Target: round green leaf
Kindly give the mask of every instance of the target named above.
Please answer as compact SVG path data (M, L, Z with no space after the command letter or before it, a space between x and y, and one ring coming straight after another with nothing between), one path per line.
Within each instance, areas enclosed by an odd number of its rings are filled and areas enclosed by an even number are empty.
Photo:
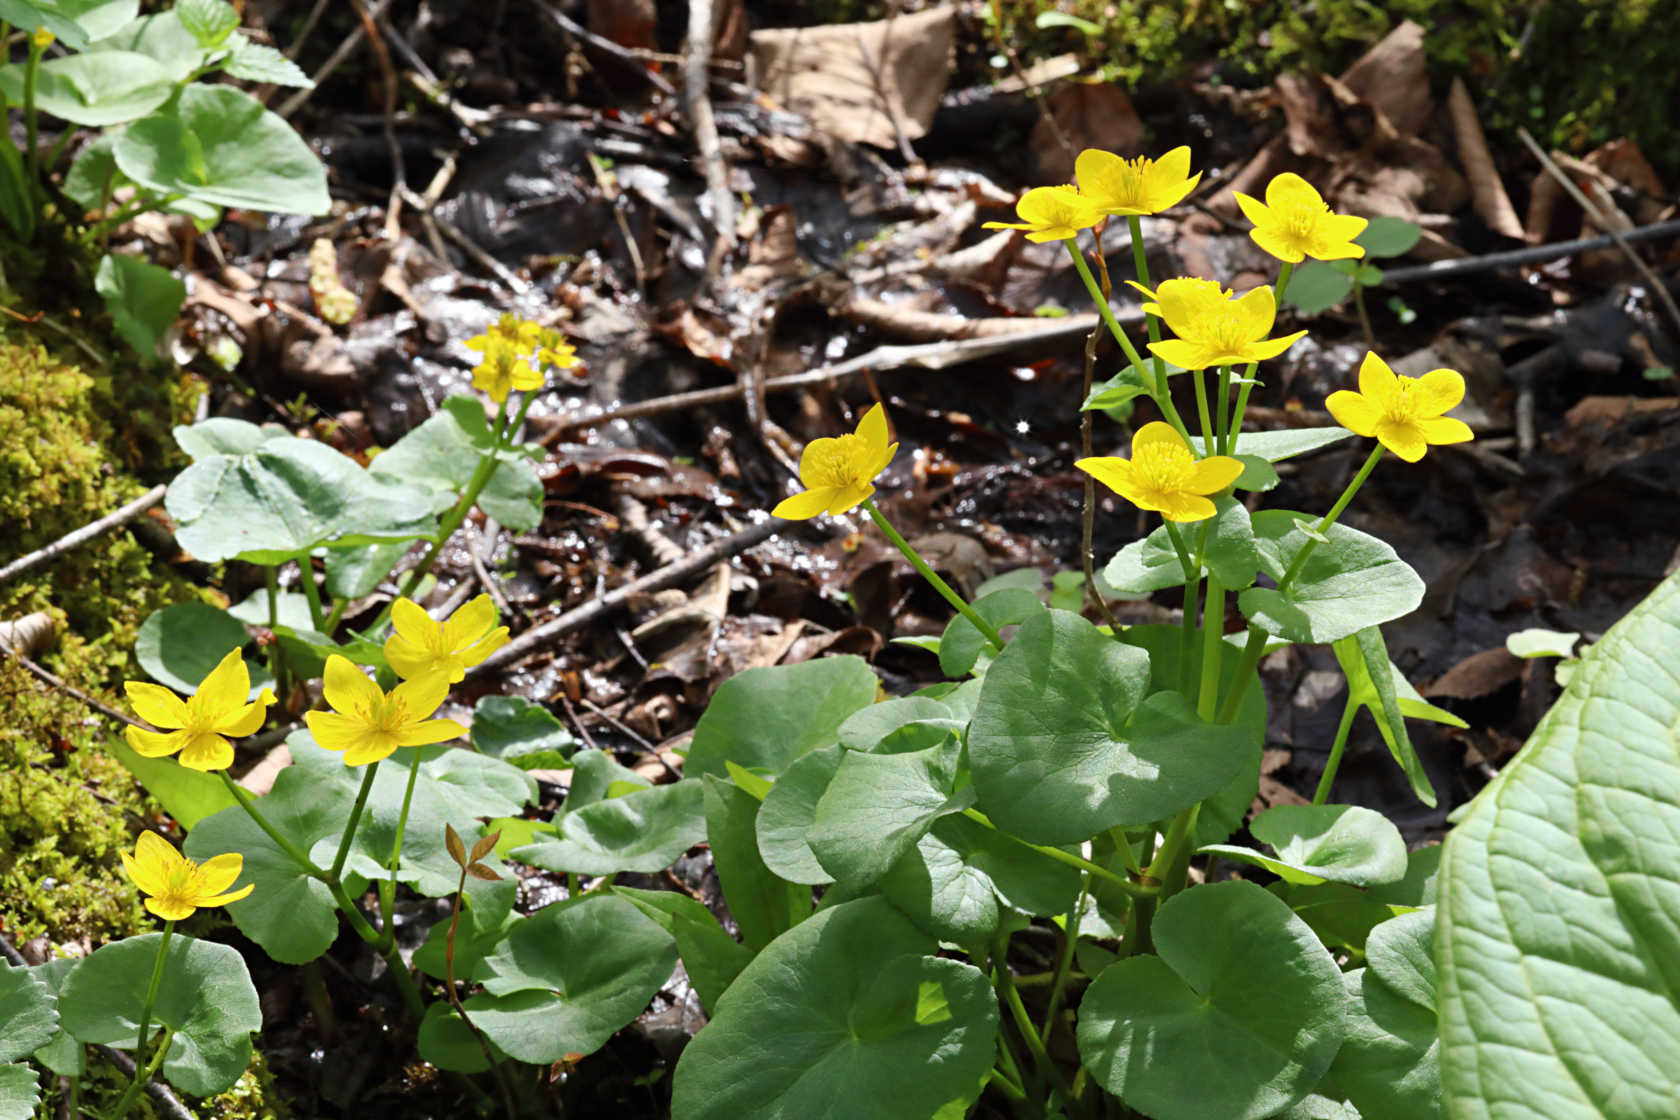
M196 600L160 608L148 616L137 633L134 652L140 667L154 680L179 692L190 695L229 652L247 644L251 640L244 624L224 610ZM260 691L262 683L252 679L253 694ZM259 670L251 676L267 678L267 673Z
M846 751L836 745L812 751L789 766L765 798L756 820L757 846L765 865L779 877L793 883L811 885L827 884L834 881L813 852L808 836L815 819L817 805L839 767Z
M277 426L261 426L233 418L212 417L190 425L178 425L172 429L172 436L184 452L194 461L221 456L241 456L272 440L289 437L289 433Z
M1245 727L1204 723L1178 693L1159 693L1144 699L1150 680L1149 656L1140 649L1119 643L1076 614L1049 610L1027 621L987 674L969 734L969 755L979 807L1002 830L1036 843L1077 843L1115 826L1140 825L1172 815L1218 790L1240 769L1252 745Z
M1580 632L1562 632L1540 628L1529 628L1506 635L1506 649L1515 656L1521 658L1551 657L1568 658L1573 656L1574 649L1581 636Z
M1326 1080L1357 1106L1366 1120L1408 1120L1446 1116L1441 1090L1433 944L1435 917L1433 911L1417 911L1388 920L1372 930L1366 947L1370 966L1344 975L1349 999L1348 1036Z
M726 761L776 774L809 751L836 742L838 729L848 716L874 702L879 683L867 662L855 656L838 656L791 665L749 669L722 683L697 723L683 772L692 778L710 774L727 778Z
M407 485L374 478L355 461L318 441L294 438L268 440L244 455L202 458L176 477L166 498L166 508L178 524L178 540L194 557L207 562L238 557L256 563L278 563L324 546L343 547L385 540L408 540L427 535L435 528L428 497Z
M185 285L169 270L128 254L107 254L101 260L95 275L95 289L102 298L118 332L142 357L150 358L156 355L159 342L180 312L186 293Z
M942 636L939 648L940 666L946 676L956 679L983 669L990 664L995 651L965 615L959 614L950 620ZM1037 594L1024 588L1004 588L976 600L972 605L977 614L996 629L1021 623L1046 609Z
M96 36L98 41L91 45L88 54L98 54L113 51L135 52L147 56L164 67L171 81L184 81L214 53L201 47L173 11L166 11L127 21L108 36Z
M154 1025L174 1030L173 1040L162 1068L163 1076L177 1088L199 1097L219 1093L238 1080L251 1060L250 1033L262 1029L262 1015L256 992L240 953L228 946L177 935L169 942L164 974L152 1011ZM82 1042L128 1048L134 1046L147 987L162 936L156 933L132 937L100 948L86 958L66 980L58 1003L65 1031Z
M921 928L941 939L970 945L994 936L1006 909L1042 916L1062 915L1072 909L1080 888L1080 872L1041 854L1004 835L959 815L941 818L878 882L884 896Z
M56 1006L58 995L69 975L80 964L81 958L61 957L50 959L30 969L31 974L51 993L55 1008L55 1028L51 1040L35 1049L33 1053L33 1060L55 1073L65 1076L79 1077L87 1071L84 1047L64 1031L62 1023L57 1021Z
M173 87L169 70L144 54L120 51L104 51L43 60L38 67L35 96L37 110L76 124L95 127L119 124L144 117L166 101ZM22 104L24 66L14 65L0 68L0 90L12 105Z
M1348 296L1352 287L1351 278L1338 271L1326 262L1312 261L1303 264L1295 270L1285 291L1284 302L1306 315L1318 314L1338 304Z
M1328 1067L1344 1037L1345 1003L1340 971L1310 929L1281 902L1254 883L1235 880L1185 890L1162 905L1151 929L1159 954L1127 957L1106 968L1086 992L1080 1008L1078 1034L1079 1053L1097 1081L1128 1104L1158 1120L1257 1120L1277 1113L1308 1094Z
M474 746L486 754L518 765L523 769L564 767L576 746L576 741L555 716L543 706L521 697L487 696L480 699L474 709L471 735Z
M542 1064L558 1061L569 1053L590 1054L636 1017L671 976L678 956L674 937L626 899L612 895L593 895L548 907L514 925L500 947L484 959L486 994L464 1001L472 1021L500 1050L521 1061ZM434 1060L462 1060L461 1048L436 1046L448 1038L445 1026L430 1021L422 1028L421 1045ZM453 1013L439 1017L454 1021Z
M514 849L512 858L552 871L608 876L622 871L659 872L706 836L702 781L687 779L674 783L647 788L585 806L564 816L558 838Z
M187 85L173 104L128 126L113 151L118 167L137 183L163 193L181 193L202 202L280 213L323 214L331 207L323 165L289 124L244 92L227 85Z
M913 848L935 819L959 811L973 801L971 789L955 795L961 747L954 739L946 745L912 753L882 755L848 750L818 803L808 840L822 867L836 879L863 886L880 877L903 854Z
M1352 437L1352 431L1336 426L1311 428L1287 429L1272 431L1246 431L1239 434L1236 445L1231 454L1241 457L1251 455L1273 463L1315 451ZM1200 436L1191 436L1191 443L1199 454L1204 454L1206 445Z
M901 753L933 746L952 734L959 734L967 722L956 718L949 707L935 699L920 695L887 700L866 707L847 718L838 731L839 744L851 750L884 753ZM894 735L906 728L917 729L906 735Z
M11 1062L25 1057L35 1050L48 1044L58 1031L58 1017L53 992L26 968L0 964L0 1062Z
M866 898L827 908L778 938L749 964L719 1000L712 1020L685 1049L673 1077L673 1120L797 1120L834 1114L840 1101L846 1114L881 1120L919 1120L961 1116L974 1099L993 1060L998 1013L996 1001L983 974L964 963L932 957L937 945L880 898Z
M495 452L494 436L482 404L475 398L457 395L446 399L443 408L371 461L369 471L375 476L432 490L436 508L442 510L452 505L471 480L485 455ZM514 531L527 531L541 522L543 487L530 460L520 452L503 452L477 501L487 514Z
M1355 243L1363 247L1368 257L1392 258L1400 256L1410 251L1422 237L1422 228L1415 223L1393 216L1379 216L1369 220L1365 229L1354 239Z
M1249 825L1255 838L1277 850L1276 859L1250 849L1219 844L1205 846L1200 851L1260 866L1293 883L1310 885L1330 881L1362 885L1396 882L1407 873L1406 845L1396 826L1380 813L1360 807L1344 805L1279 805L1260 813Z
M1326 543L1317 545L1285 594L1271 588L1253 587L1239 595L1239 608L1255 624L1289 641L1303 643L1331 643L1365 628L1409 614L1422 601L1424 586L1417 573L1381 540L1338 523L1329 528ZM1292 560L1310 538L1294 521L1298 515L1285 510L1267 510L1253 515L1252 524L1263 570L1275 580L1282 580Z

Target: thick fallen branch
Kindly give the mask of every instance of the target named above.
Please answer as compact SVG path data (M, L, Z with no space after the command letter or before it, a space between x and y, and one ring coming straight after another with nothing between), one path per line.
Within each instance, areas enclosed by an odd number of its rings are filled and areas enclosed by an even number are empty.
M1538 263L1614 246L1620 241L1629 243L1680 236L1680 218L1637 228L1622 233L1548 244L1531 248L1494 253L1473 257L1438 261L1411 267L1384 269L1384 284L1440 279Z

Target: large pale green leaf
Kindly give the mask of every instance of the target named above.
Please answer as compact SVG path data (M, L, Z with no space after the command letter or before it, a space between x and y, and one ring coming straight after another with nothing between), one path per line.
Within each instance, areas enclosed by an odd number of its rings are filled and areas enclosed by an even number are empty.
M1518 754L1478 797L1447 840L1441 866L1436 958L1441 978L1442 1075L1449 1113L1457 1119L1599 1117L1615 1120L1674 1117L1680 1050L1680 703L1675 651L1680 648L1680 575L1671 576L1588 652L1563 695Z
M1259 564L1251 518L1245 506L1229 497L1216 499L1217 515L1203 523L1189 527L1187 542L1193 550L1205 528L1207 535L1203 559L1209 572L1229 590L1241 590L1252 583ZM1101 574L1115 592L1130 597L1185 584L1183 565L1163 525L1142 539L1131 543L1114 556Z
M1337 522L1325 535L1328 542L1317 545L1286 592L1254 586L1239 596L1241 611L1256 625L1289 641L1304 643L1333 642L1371 626L1408 614L1422 602L1424 582L1385 542ZM1279 581L1310 537L1296 522L1303 516L1285 510L1267 510L1253 515L1252 524L1264 572Z
M373 477L354 460L319 442L294 437L265 441L245 454L202 457L176 477L166 499L166 508L178 524L178 540L194 557L207 562L237 557L257 563L277 563L321 547L345 547L383 540L406 540L428 535L435 529L428 496L407 485Z
M153 1026L175 1031L161 1074L174 1086L196 1096L213 1096L234 1083L244 1072L251 1059L250 1034L263 1026L258 996L240 953L230 946L177 935L168 943L164 977L151 1012ZM67 978L58 1001L65 1031L82 1042L131 1048L135 1042L149 981L162 933L135 936L100 948L85 959Z
M937 945L880 898L866 898L829 907L778 938L746 967L718 1002L712 1021L685 1048L673 1079L673 1120L805 1120L820 1116L866 1116L874 1120L957 1120L976 1097L993 1057L999 1010L984 975L964 963L933 957Z
M1308 1094L1328 1067L1345 1035L1345 1005L1341 975L1334 961L1307 926L1266 890L1240 879L1186 889L1163 904L1151 927L1158 954L1126 957L1106 968L1087 990L1080 1007L1078 1037L1079 1052L1099 1084L1156 1120L1255 1120L1275 1114Z
M80 964L81 958L71 957L56 957L31 968L32 975L51 993L55 1007L55 1022L54 1033L50 1040L34 1050L33 1057L36 1062L57 1074L79 1078L86 1070L85 1048L64 1031L62 1022L56 1019L56 1001L70 973Z
M961 745L954 740L944 745L909 753L884 755L848 750L817 805L808 840L823 868L837 879L858 886L870 884L915 845L935 820L968 807L973 801L972 786L956 792Z
M54 993L28 969L0 963L0 1062L11 1062L26 1057L33 1051L49 1043L58 1031L59 1018Z
M753 957L753 951L729 935L703 903L688 894L674 890L650 891L624 887L613 887L614 893L628 900L673 936L686 974L708 1012Z
M601 801L567 813L557 838L514 849L513 858L552 871L606 876L622 871L659 872L706 836L702 781L689 778L676 783L651 787Z
M1144 698L1151 679L1149 656L1143 650L1117 642L1080 616L1053 609L1028 620L988 671L970 729L968 747L979 808L1001 829L1036 843L1077 843L1115 826L1140 825L1168 817L1214 793L1239 771L1252 744L1248 728L1202 722L1188 702L1178 693L1160 692Z
M778 876L792 883L819 885L833 882L833 877L823 867L810 845L809 832L814 823L817 806L847 752L837 744L808 753L787 767L765 798L756 820L756 835L759 852L766 866Z
M233 796L214 773L195 770L184 766L174 757L150 758L138 755L122 738L114 736L109 740L109 749L146 789L182 827L190 832L202 820L236 804Z
M172 82L183 80L208 61L215 52L202 48L174 12L167 11L139 17L90 45L88 54L122 51L143 54L163 66Z
M987 940L999 930L1001 921L1010 910L1041 916L1062 915L1072 909L1080 889L1079 871L1029 848L1018 841L961 816L941 817L878 881L882 894L921 928L942 939L968 944Z
M522 697L492 696L482 697L475 706L471 731L473 745L485 754L513 763L522 769L557 768L566 767L577 742L555 716L544 707Z
M37 26L43 26L72 49L81 50L92 40L100 39L112 34L135 18L139 8L139 0L0 0L0 18L18 28L32 29Z
M484 959L486 993L464 1001L473 1022L501 1051L522 1061L539 1064L555 1063L569 1053L590 1054L637 1017L672 974L678 951L673 935L625 898L609 895L591 895L549 907L514 925L500 947ZM484 1068L476 1047L459 1045L466 1030L454 1012L439 1001L420 1027L421 1053L450 1063L449 1068L472 1070Z
M33 1067L20 1064L0 1064L0 1120L31 1120L36 1114L36 1108L39 1102L39 1074Z
M726 762L779 774L788 764L812 750L836 742L839 726L853 713L873 702L879 683L866 661L854 656L838 656L791 665L749 669L721 684L696 726L683 771L692 778L708 774L727 777Z
M281 213L324 214L330 205L323 165L292 127L249 95L228 85L187 85L172 104L127 126L113 152L118 167L135 182L158 192L181 193L201 202Z
M134 652L139 665L152 679L179 692L191 695L228 652L245 646L251 639L241 621L226 611L199 601L190 601L161 608L145 618L136 636ZM267 673L260 666L248 665L254 694L267 682Z
M494 450L494 436L481 403L475 397L456 395L445 400L443 408L371 461L369 471L375 476L431 490L436 510L448 509L466 487L485 456ZM492 474L477 500L486 513L511 530L527 531L541 522L543 487L528 456L518 449L502 452Z

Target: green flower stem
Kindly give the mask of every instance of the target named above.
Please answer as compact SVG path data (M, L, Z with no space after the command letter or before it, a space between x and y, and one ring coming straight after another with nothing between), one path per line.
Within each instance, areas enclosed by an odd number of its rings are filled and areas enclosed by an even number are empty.
M1250 362L1243 375L1243 383L1240 387L1231 425L1232 447L1240 435L1242 423L1258 366L1258 362ZM1278 279L1274 289L1274 296L1279 306L1292 275L1295 265L1290 262L1282 262Z
M1234 719L1250 679L1256 670L1270 636L1268 632L1256 626L1251 621L1247 638L1238 667L1232 690L1227 696L1217 715L1216 723L1227 724Z
M1199 592L1200 574L1199 565L1193 563L1180 531L1174 521L1163 519L1163 523L1177 553L1185 579L1185 587L1181 625L1179 691L1189 697L1191 685L1191 653L1194 643Z
M312 560L307 552L297 558L301 587L307 601L313 628L318 631L325 632L325 614L318 589L315 582Z
M381 881L379 888L382 922L387 940L395 938L392 919L401 851L408 817L421 763L419 749L415 748L403 801L399 815L391 854L388 864L390 878Z
M1184 887L1196 823L1200 806L1199 802L1174 817L1155 857L1145 875L1157 883L1157 903L1161 902Z
M364 773L364 778L350 814L331 868L327 875L336 882L340 877L351 847L353 836L373 787L380 760L376 760L369 765Z
M288 690L285 675L285 665L278 640L271 640L264 646L270 675L274 678L276 690L283 704ZM268 628L272 631L279 625L278 614L278 600L279 594L277 569L276 565L264 565L268 604Z
M1157 893L1154 887L1135 883L1099 865L1054 847L1033 844L998 829L985 815L974 809L963 810L964 816L1030 850L1054 860L1079 869L1113 884L1129 894L1136 896L1151 896Z
M1071 1105L1075 1098L1047 1051L1023 1004L1007 961L1008 937L1003 935L993 946L993 960L999 997L1007 1008L1040 1076L1051 1083L1053 1097L1058 1096Z
M1350 696L1344 708L1324 771L1315 792L1312 805L1326 805L1329 793L1339 768L1352 723L1359 707Z
M25 68L23 90L23 106L26 133L25 162L29 192L32 199L38 199L42 196L38 151L38 120L35 105L36 88L40 61L45 48L37 44L33 35L28 35L27 40L29 45Z
M1044 1044L1048 1046L1071 967L1078 935L1078 925L1089 892L1090 878L1088 874L1081 876L1081 887L1075 906L1064 918L1064 940L1063 949L1051 982L1051 991L1040 1035ZM1129 854L1129 844L1126 848Z
M463 522L492 476L499 461L498 453L506 447L505 437L510 429L503 426L507 416L507 399L503 398L491 431L495 432L491 450L483 456L456 504L445 514L420 561L409 574L397 597L410 597L435 561L441 549ZM392 607L388 603L368 632L374 632L387 621ZM519 415L521 422L534 397L528 393Z
M1204 452L1211 453L1215 447L1216 429L1211 419L1208 397L1205 382L1205 370L1198 369L1192 372L1199 421L1201 426Z
M1102 294L1074 238L1063 241L1077 270L1101 316L1132 366L1140 371L1146 368L1136 350L1113 314L1108 301ZM1189 433L1172 402L1166 377L1156 377L1150 394L1163 415L1185 441L1189 443Z
M227 774L227 770L218 770L217 773L232 796L264 833L302 869L315 878L326 880L326 872L313 863L307 855L290 840L273 827L255 806L255 799Z
M1131 842L1124 828L1116 827L1108 830L1109 838L1129 872L1141 879L1143 875L1143 870L1131 848Z
M336 600L332 609L326 618L322 632L331 635L338 627L349 604L350 600L346 598L341 598Z
M175 926L175 920L168 920L164 926L142 1007L134 1058L135 1070L133 1079L125 1091L112 1115L118 1119L125 1117L134 1097L156 1069L155 1065L146 1059L146 1048L150 1033L153 1007L160 987L169 945ZM159 1062L169 1046L167 1031L164 1043L158 1052Z
M1226 588L1211 574L1208 578L1202 619L1203 633L1202 663L1197 708L1198 718L1211 722L1215 717L1219 682Z
M1316 527L1316 532L1322 535L1332 527L1383 457L1385 449L1379 442L1332 508L1321 520ZM1293 559L1283 578L1278 584L1278 593L1285 593L1317 545L1318 541L1310 537Z
M417 1017L424 1013L424 1001L406 962L402 958L392 939L390 944L385 943L386 939L367 921L348 894L341 882L329 879L326 883L337 905L359 937L381 955L396 982L408 1010Z
M1230 365L1221 365L1218 372L1216 396L1216 405L1217 441L1215 454L1226 455L1230 453L1230 401L1229 396L1231 369Z
M1006 1096L1016 1102L1023 1102L1028 1099L1024 1090L999 1067L995 1065L990 1071L990 1083L997 1088Z
M1137 281L1146 288L1153 289L1147 265L1141 226L1141 215L1126 215L1130 234ZM1156 317L1146 314L1145 321L1150 343L1161 342L1160 327ZM1157 384L1165 386L1167 379L1163 359L1151 353Z
M884 517L871 499L867 498L860 505L891 543L905 556L920 575L956 610L972 624L993 648L995 652L1001 653L1004 647L1003 640L994 627L984 619L953 589L935 572L895 528Z

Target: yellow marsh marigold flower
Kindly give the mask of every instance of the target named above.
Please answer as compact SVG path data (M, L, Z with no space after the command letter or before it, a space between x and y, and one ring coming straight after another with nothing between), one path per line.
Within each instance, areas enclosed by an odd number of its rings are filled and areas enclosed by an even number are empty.
M400 684L387 695L350 660L335 653L328 658L323 675L324 696L334 711L309 711L304 717L318 745L330 751L345 751L344 763L352 767L384 759L400 747L423 745L445 741L466 734L466 729L452 719L429 719L449 693L448 674L440 669Z
M548 328L541 328L537 340L536 359L540 365L561 369L570 369L578 364L575 349L559 331Z
M496 609L489 595L482 594L457 609L447 620L435 621L416 603L405 597L397 599L392 609L394 632L385 642L384 650L391 667L405 680L417 679L433 671L442 671L450 683L463 681L466 669L478 664L509 640L508 627L496 627Z
M256 701L248 702L251 681L239 649L234 649L209 673L190 698L183 700L168 688L149 682L125 681L127 695L138 716L166 731L148 731L131 725L125 729L128 744L143 757L163 757L180 752L180 764L203 772L230 766L235 755L229 739L254 734L265 722L267 706L277 701L271 690L264 688Z
M538 345L543 328L535 323L504 312L479 335L467 339L464 345L487 355L497 349L509 349L517 353L527 353Z
M541 388L544 383L544 374L532 368L526 357L506 346L492 345L482 362L473 369L472 385L482 390L500 405L513 389L529 391Z
M983 229L1014 229L1026 231L1027 239L1036 242L1064 240L1077 236L1078 231L1094 226L1102 215L1092 201L1084 196L1073 185L1034 188L1026 192L1017 203L1017 214L1023 220L1019 223L986 222Z
M1250 235L1258 246L1281 261L1299 264L1306 256L1325 261L1364 257L1364 248L1352 241L1368 226L1367 218L1334 214L1314 187L1295 173L1283 173L1273 178L1267 187L1265 204L1240 192L1235 195L1244 214L1255 226Z
M1145 157L1128 160L1106 151L1087 149L1077 156L1075 171L1080 194L1091 202L1100 213L1114 215L1142 215L1159 213L1177 204L1194 188L1202 174L1189 175L1190 149L1181 145L1155 160Z
M1179 298L1188 301L1203 299L1213 302L1229 299L1234 293L1217 282L1193 277L1184 277L1172 281L1175 285L1174 291L1179 294ZM1140 309L1147 314L1162 317L1157 293L1135 280L1126 280L1127 284L1135 289L1146 298Z
M1169 424L1157 421L1145 425L1134 435L1130 460L1113 457L1095 457L1078 460L1075 465L1143 510L1160 512L1165 519L1177 522L1195 522L1214 516L1217 508L1207 496L1222 491L1236 480L1244 468L1236 458L1215 455L1197 461L1187 444Z
M1188 370L1261 361L1277 356L1308 332L1301 331L1276 339L1265 338L1275 322L1276 306L1271 287L1265 285L1233 299L1209 280L1175 279L1162 282L1155 295L1160 316L1178 337L1149 345L1149 349L1161 358Z
M126 873L145 895L144 905L152 913L171 922L189 917L196 909L220 906L244 898L253 891L251 883L236 891L225 893L242 872L243 856L237 853L220 854L200 865L178 853L172 845L155 833L148 831L139 835L135 855L119 851Z
M822 512L837 515L856 507L874 493L873 479L891 462L898 446L896 442L889 443L889 434L883 406L877 403L864 414L855 432L834 438L818 438L807 444L800 462L800 481L807 489L782 501L772 510L772 516L797 520L809 519Z
M1435 369L1417 378L1396 374L1375 352L1367 352L1358 374L1359 392L1343 390L1332 393L1324 404L1338 423L1360 436L1375 437L1383 446L1408 462L1419 461L1429 446L1472 441L1473 433L1462 421L1441 415L1462 401L1466 389L1462 375L1451 369Z

